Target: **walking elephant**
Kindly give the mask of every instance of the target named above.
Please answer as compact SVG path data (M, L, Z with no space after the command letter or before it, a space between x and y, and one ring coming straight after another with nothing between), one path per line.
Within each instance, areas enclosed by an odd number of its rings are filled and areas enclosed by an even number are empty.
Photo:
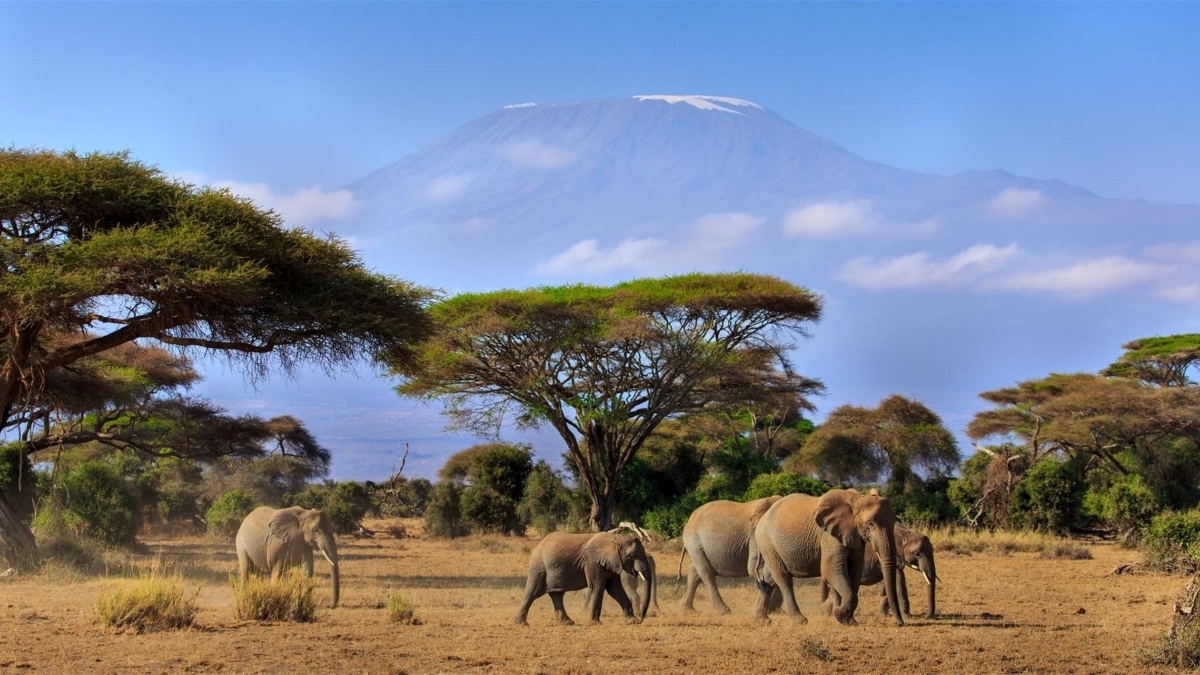
M894 536L900 560L897 570L897 593L903 614L908 617L912 616L904 570L906 566L921 572L927 584L928 618L933 619L936 615L936 587L939 580L936 573L932 543L926 535L898 524L894 525ZM864 558L864 567L860 587L878 584L883 578L882 570L873 545L869 543ZM821 580L821 600L827 614L831 611L832 605L826 603L828 592L828 586L824 580ZM885 590L880 587L881 611L886 615L890 609Z
M680 576L685 552L691 556L685 593L679 604L686 610L692 612L695 593L700 583L704 584L715 610L724 615L731 611L720 594L716 581L716 577L743 578L748 576L748 555L756 524L774 503L781 500L779 495L743 503L721 500L706 503L693 511L682 532L683 548L680 554L679 571ZM780 607L780 597L777 591L772 597L770 610Z
M658 579L655 558L647 552L647 558L651 573L644 582L635 574L631 574L623 571L621 575L621 584L632 605L640 608L642 592L651 594L649 609L650 615L657 615L662 614L657 602ZM591 601L590 593L583 593L580 607L583 612L590 612Z
M559 624L574 625L565 610L562 599L565 592L587 589L592 623L599 623L604 593L608 593L620 606L626 617L636 624L646 616L654 590L654 578L647 553L637 536L603 532L596 534L551 533L536 545L531 553L524 598L514 621L518 624L526 625L528 611L535 599L549 593ZM631 602L621 583L621 573L629 573L647 581L647 589L641 601L639 614L635 616Z
M802 494L793 494L779 500L759 519L749 557L748 568L760 591L759 618L766 621L766 603L775 586L781 590L788 615L803 623L807 621L796 603L792 579L820 577L829 583L833 614L842 624L853 624L867 543L873 543L879 557L885 589L898 625L904 625L896 600L897 556L893 530L896 518L888 499L872 495L865 496L853 490L831 490L819 498Z
M243 520L235 539L241 582L245 583L250 572L269 573L277 577L287 568L302 565L307 577L313 576L313 549L320 550L331 566L332 588L332 607L336 608L339 600L340 580L337 549L334 531L330 520L321 510L298 507L279 509L263 506L254 510Z

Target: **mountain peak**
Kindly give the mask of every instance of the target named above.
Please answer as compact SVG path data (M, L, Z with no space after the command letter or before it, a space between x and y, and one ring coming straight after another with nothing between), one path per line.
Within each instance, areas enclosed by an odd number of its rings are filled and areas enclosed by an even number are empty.
M701 95L640 95L632 97L640 101L661 101L669 104L684 103L703 110L713 110L745 115L743 113L725 106L744 107L749 107L761 110L762 106L746 100L729 97L725 97Z

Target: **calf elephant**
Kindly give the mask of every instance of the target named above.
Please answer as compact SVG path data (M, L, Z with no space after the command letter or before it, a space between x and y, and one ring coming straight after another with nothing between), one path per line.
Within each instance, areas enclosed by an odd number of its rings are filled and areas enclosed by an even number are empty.
M313 576L313 549L320 550L331 566L332 588L332 607L336 608L339 600L340 580L337 549L334 531L330 520L321 510L298 507L279 509L264 506L254 510L243 520L235 539L241 582L245 583L251 571L270 573L277 577L287 568L302 564L306 576Z
M781 590L788 614L800 622L807 622L796 603L792 579L820 577L829 582L834 616L843 624L853 624L867 541L874 544L880 561L885 589L898 625L904 625L896 600L896 577L897 557L894 536L895 515L888 500L874 495L865 496L853 490L832 490L819 498L801 494L790 495L777 501L759 520L749 556L748 567L760 591L759 619L766 620L766 603L776 586Z
M531 553L524 598L515 619L516 624L526 624L528 611L535 599L549 593L559 624L573 625L563 606L564 592L587 589L592 623L599 623L604 593L608 593L620 606L626 617L638 623L646 616L654 590L654 579L647 553L637 536L602 532L597 534L552 533L536 545ZM622 572L632 574L647 581L646 594L641 598L640 613L635 617L631 602L621 583Z
M658 578L655 558L647 552L647 558L651 572L646 581L642 583L637 575L622 571L621 578L621 584L633 606L641 607L641 593L650 593L651 597L649 608L655 615L661 614L657 601ZM590 593L585 593L582 597L580 608L586 612L590 611L591 602Z
M927 584L928 618L933 619L936 615L936 586L938 581L934 559L933 545L927 536L897 523L894 527L894 536L900 558L897 570L897 592L903 615L911 617L909 598L904 571L905 566L921 572ZM864 566L860 587L879 583L883 578L882 570L874 549L874 545L869 543L864 558ZM828 584L822 579L821 584L821 600L827 613L831 611L832 605L826 603L828 592ZM881 586L881 610L885 615L891 610L886 595Z
M709 502L697 508L688 519L682 534L683 544L679 565L681 571L685 551L691 557L685 593L680 602L684 610L693 611L694 594L702 581L705 586L715 610L723 615L731 612L717 588L716 577L743 578L748 576L748 555L756 523L781 496L773 496L744 503L722 500ZM771 609L778 609L780 597L777 592L772 595Z

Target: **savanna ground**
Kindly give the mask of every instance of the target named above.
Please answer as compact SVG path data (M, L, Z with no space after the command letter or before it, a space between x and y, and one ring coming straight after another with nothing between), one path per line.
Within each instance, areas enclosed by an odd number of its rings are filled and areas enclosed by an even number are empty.
M184 631L140 634L101 626L95 619L96 595L121 580L77 574L51 561L42 574L0 580L0 672L338 672L407 673L483 671L534 673L865 672L1077 673L1162 672L1139 664L1137 648L1165 632L1183 578L1148 574L1108 576L1116 564L1139 559L1138 553L1103 542L1084 542L1093 559L1043 559L1035 552L939 551L939 619L912 619L902 629L877 614L877 587L865 588L854 628L819 615L814 585L797 586L801 608L811 621L802 627L779 615L768 625L755 624L750 611L757 593L749 583L724 580L723 593L734 614L715 616L702 589L697 596L698 613L683 614L676 603L683 589L674 579L679 548L672 542L653 547L661 575L660 612L640 625L627 625L610 599L601 626L586 626L578 592L567 595L567 610L581 625L556 626L548 596L534 603L527 628L511 624L522 594L528 554L536 539L474 537L450 541L423 538L419 521L403 521L413 538L395 539L382 531L391 523L368 521L367 526L380 532L374 539L342 539L342 607L322 610L313 624L262 624L234 620L229 575L237 568L233 545L204 538L148 539L145 553L122 561L115 569L157 566L178 571L192 587L199 586L197 627ZM384 606L393 592L402 592L416 603L419 626L390 623ZM925 607L924 587L916 573L908 576L915 613ZM318 557L319 596L328 605L328 568Z

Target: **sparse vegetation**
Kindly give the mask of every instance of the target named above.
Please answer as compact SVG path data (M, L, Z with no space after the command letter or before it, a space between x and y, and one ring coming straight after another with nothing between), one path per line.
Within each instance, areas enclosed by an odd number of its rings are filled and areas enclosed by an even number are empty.
M1165 634L1143 646L1139 651L1142 662L1147 665L1162 665L1185 669L1195 669L1200 667L1200 622L1195 621L1200 613L1197 603L1200 598L1200 576L1193 576L1177 598L1174 607L1171 626Z
M394 623L406 625L412 625L419 624L420 620L415 615L415 611L416 607L412 600L406 595L402 593L396 592L389 596L386 608L389 620Z
M166 578L151 573L142 575L140 579L114 582L113 587L101 592L96 598L96 613L99 621L106 625L121 628L131 628L139 632L185 629L193 625L198 608L196 601L200 588L189 591L181 577Z
M1091 551L1086 547L1067 541L1063 541L1050 546L1043 547L1040 552L1039 557L1049 559L1088 560L1093 558Z
M304 575L302 570L295 568L277 577L262 577L251 575L243 585L235 576L230 579L234 594L234 615L240 620L310 622L316 620L315 582Z
M1172 573L1195 573L1200 566L1200 508L1184 512L1168 512L1155 517L1144 531L1142 545L1147 566L1155 570Z
M231 490L220 496L206 514L206 519L209 533L215 536L226 538L234 537L242 522L249 513L258 505L253 496L243 490Z

